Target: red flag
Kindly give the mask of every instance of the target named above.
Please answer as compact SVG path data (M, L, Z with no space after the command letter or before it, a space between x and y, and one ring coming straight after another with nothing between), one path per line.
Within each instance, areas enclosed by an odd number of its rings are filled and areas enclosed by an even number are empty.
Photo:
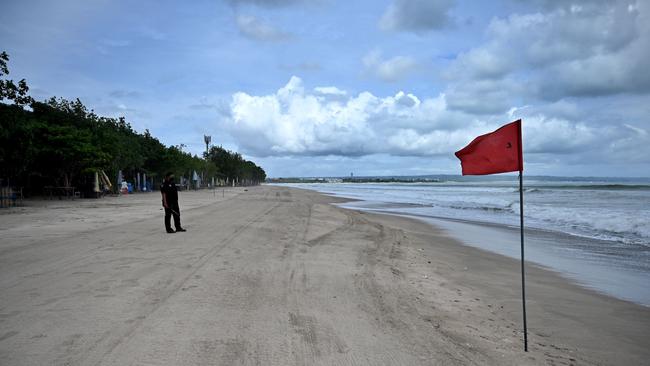
M523 171L523 162L521 130L521 120L517 120L501 127L493 132L476 137L472 142L462 149L454 153L461 161L463 175L483 175L516 171Z

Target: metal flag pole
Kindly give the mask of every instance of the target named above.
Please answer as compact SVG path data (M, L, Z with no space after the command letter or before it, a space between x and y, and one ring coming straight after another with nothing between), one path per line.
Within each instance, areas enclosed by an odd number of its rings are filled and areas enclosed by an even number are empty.
M521 247L521 268L522 290L523 323L524 335L524 348L525 352L528 352L527 325L526 309L525 288L525 281L524 258L524 227L523 204L523 173L520 169L519 174L519 182L520 204L520 225Z

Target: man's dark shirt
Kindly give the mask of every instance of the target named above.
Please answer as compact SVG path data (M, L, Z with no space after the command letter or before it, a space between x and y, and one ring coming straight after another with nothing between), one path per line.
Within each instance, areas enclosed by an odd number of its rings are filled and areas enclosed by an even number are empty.
M167 203L170 205L177 202L178 200L178 193L177 188L174 182L163 182L163 183L160 188L161 192L161 193L165 194L167 199Z

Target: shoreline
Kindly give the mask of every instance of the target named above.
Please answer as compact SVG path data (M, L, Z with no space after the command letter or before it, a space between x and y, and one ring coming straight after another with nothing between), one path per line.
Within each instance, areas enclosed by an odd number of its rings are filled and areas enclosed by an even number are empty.
M645 348L650 358L650 308L627 300L618 298L584 286L552 269L527 260L526 272L529 343L556 338L556 342L574 346L582 352L588 349L595 354L601 353L602 360L598 362L592 358L591 362L607 364L625 364L620 355L611 358L615 348L607 340L609 330L620 331L620 328L636 329L639 339L646 339L639 344ZM378 221L388 223L396 219L403 220L398 226L408 226L411 221L414 226L425 225L441 232L443 236L448 236L452 240L445 244L458 247L450 249L454 254L465 257L464 262L471 264L462 268L468 270L473 267L480 267L480 273L474 275L466 274L456 275L467 285L486 292L485 298L506 298L510 306L508 311L519 328L521 328L521 290L520 261L514 258L466 244L454 235L449 235L443 227L412 217L374 212L365 214L375 217ZM631 312L639 315L630 317L619 317L618 312ZM500 277L498 281L485 281L494 278L495 273ZM637 320L644 325L635 324ZM640 357L637 362L644 363Z
M647 280L639 279L641 275L631 276L628 272L635 272L623 267L623 264L614 265L610 264L610 267L616 268L619 273L614 276L611 272L603 271L603 265L598 265L587 259L583 259L584 263L576 264L577 261L563 260L550 256L538 247L544 244L557 245L553 241L560 236L569 241L573 240L578 241L585 238L575 237L570 234L561 233L536 229L525 229L526 263L540 267L557 274L574 284L584 289L593 291L599 294L650 308L650 291L640 292L630 289L621 289L620 286L634 284L636 289L645 289L650 281L650 275L643 275ZM408 214L397 212L374 210L368 210L368 212L415 219L443 230L453 237L463 245L518 260L520 256L519 237L519 229L511 226L457 219ZM490 237L499 237L501 241L501 246L485 245L485 236ZM531 249L531 243L536 246ZM504 243L510 244L506 248Z
M136 195L124 200L93 201L94 205L81 204L59 205L61 209L35 208L22 216L22 227L3 221L0 254L0 312L0 356L9 365L56 364L122 364L323 365L434 364L467 365L620 364L643 365L650 356L650 309L584 289L545 269L532 265L527 268L529 354L522 351L519 261L464 245L440 229L415 219L351 210L335 206L347 200L312 191L283 187L262 186L228 190L221 198L210 192L180 193L181 217L189 232L171 235L163 233L159 195ZM100 221L107 212L123 212L122 216L107 224Z
M650 191L630 189L617 190L608 185L607 190L599 193L590 186L579 186L585 189L575 190L569 184L565 190L542 185L537 188L530 188L526 206L526 228L568 235L590 241L605 241L616 247L625 246L632 250L644 251L650 256L650 234L644 226L650 213L646 209ZM286 184L291 187L310 189L323 193L355 198L365 201L364 208L392 209L408 214L490 224L519 227L518 190L514 187L495 184L476 184L464 186L454 185L439 186L429 185L421 186L389 184L384 187L376 184L322 184Z
M572 257L571 248L582 246L586 243L592 243L597 246L606 247L612 244L608 240L597 239L551 230L525 227L526 263L543 267L560 275L568 281L588 290L650 308L650 288L646 284L650 282L650 273L633 268L622 257L610 258L610 262L603 262L598 252L586 252L577 257ZM520 248L519 227L497 223L428 215L411 212L392 210L392 207L419 207L419 205L398 203L377 203L338 195L334 193L321 192L304 187L291 187L316 192L347 201L337 204L343 208L365 212L412 218L433 226L438 229L442 228L464 245L516 259L520 259ZM499 244L482 240L483 236L495 237L499 238Z

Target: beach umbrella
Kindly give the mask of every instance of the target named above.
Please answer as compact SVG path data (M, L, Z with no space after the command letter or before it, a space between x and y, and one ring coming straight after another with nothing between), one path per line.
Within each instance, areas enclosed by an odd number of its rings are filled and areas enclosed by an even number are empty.
M94 174L94 186L93 190L95 193L99 193L100 192L99 181L99 175L97 171L95 171Z
M120 186L121 186L123 179L123 175L121 170L118 171L117 180L117 185Z
M111 189L112 187L112 185L108 177L104 171L105 170L101 170L101 175L103 178L104 183L108 189Z

